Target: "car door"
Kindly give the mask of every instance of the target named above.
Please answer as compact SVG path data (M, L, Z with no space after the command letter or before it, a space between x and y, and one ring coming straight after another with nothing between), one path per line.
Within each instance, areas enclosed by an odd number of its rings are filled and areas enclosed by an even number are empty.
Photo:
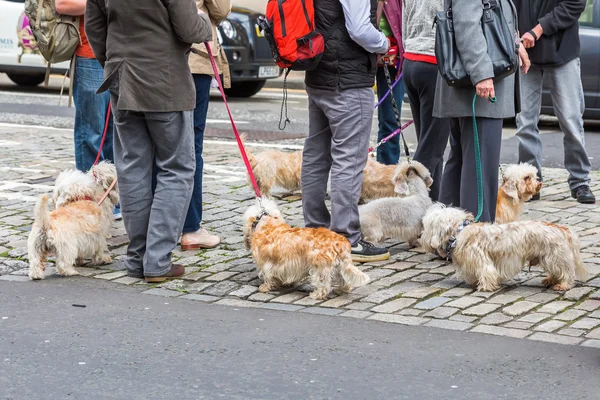
M20 53L19 49L18 24L20 17L24 10L24 0L0 0L0 65L16 65L18 62L18 57Z
M587 117L592 113L597 114L600 104L600 75L599 71L600 67L600 0L588 0L586 9L581 16L580 21L581 61L581 75L585 98Z

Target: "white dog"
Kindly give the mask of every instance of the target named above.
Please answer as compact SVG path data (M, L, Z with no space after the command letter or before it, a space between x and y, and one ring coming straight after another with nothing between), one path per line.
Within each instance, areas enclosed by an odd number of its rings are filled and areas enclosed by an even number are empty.
M409 163L405 161L399 164L391 181L395 187L395 191L400 197L393 197L378 199L359 207L361 230L367 242L380 243L386 239L391 238L407 242L413 246L419 245L417 240L423 230L422 219L432 202L429 196L429 189L433 182L429 171L420 163L414 160Z
M276 290L282 286L298 284L309 278L315 289L310 295L311 298L323 300L327 298L334 284L337 292L346 293L369 282L369 277L353 265L351 258L351 245L346 238L325 228L294 228L285 223L276 205L272 200L264 199L262 203L266 213L257 205L250 207L244 215L244 238L246 247L252 251L252 255L257 266L259 276L265 281L258 289L262 292Z
M427 212L423 220L424 230L420 240L425 250L439 255L444 258L452 259L456 269L469 285L475 286L482 291L493 291L499 288L501 282L512 278L520 272L525 264L538 265L549 275L542 282L557 291L565 291L573 288L576 278L583 280L588 276L580 257L579 242L577 236L565 227L539 221L520 221L504 224L473 223L473 215L458 208L448 208L436 203Z
M74 265L82 263L85 258L91 258L93 264L98 265L111 262L106 240L109 236L113 218L113 209L119 200L116 184L101 205L97 204L116 178L115 166L107 162L103 162L92 168L88 174L66 173L57 180L60 189L55 192L57 208L51 213L48 208L48 195L42 195L34 210L35 218L28 240L29 272L30 279L44 279L46 257L50 254L55 254L57 271L64 276L78 275ZM93 176L90 186L96 190L90 190L89 176Z

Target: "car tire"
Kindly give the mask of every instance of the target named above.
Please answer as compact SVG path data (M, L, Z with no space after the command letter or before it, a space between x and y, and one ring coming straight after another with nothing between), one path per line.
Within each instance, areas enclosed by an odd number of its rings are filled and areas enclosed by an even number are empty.
M46 79L44 74L37 75L27 74L7 74L10 80L16 84L20 86L24 86L33 87L37 86L42 83Z
M264 86L267 80L261 80L258 81L232 82L231 88L225 90L225 92L229 97L247 98L252 96L259 92Z

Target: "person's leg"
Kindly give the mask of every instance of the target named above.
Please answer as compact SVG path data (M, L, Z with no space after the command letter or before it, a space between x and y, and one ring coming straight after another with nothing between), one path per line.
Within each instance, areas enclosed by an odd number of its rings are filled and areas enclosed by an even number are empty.
M391 96L393 95L398 107L400 114L405 90L403 82L398 82L391 93L378 107L378 142L399 128L395 115L392 104ZM397 164L400 154L400 136L398 134L377 149L377 161L383 164L390 165ZM379 67L376 74L378 99L381 99L390 88L386 80L383 67ZM389 70L392 83L396 80L396 69L390 66Z
M301 179L302 203L305 226L313 228L324 227L329 228L331 221L331 216L325 203L327 184L332 162L331 153L331 132L328 120L320 106L323 96L328 91L307 88L309 107L309 134L305 140L303 152Z
M538 168L538 175L541 181L542 177L541 163L542 159L542 143L540 139L538 123L541 110L542 88L544 70L538 67L532 66L528 73L521 76L521 111L516 117L516 122L517 128L516 135L519 141L518 152L518 156L519 162L528 163Z
M195 160L194 143L193 110L188 111L176 112L143 113L154 145L155 162L158 169L157 181L149 219L147 241L147 249L144 259L144 273L146 277L156 277L163 276L171 270L172 264L172 252L177 244L191 199L196 165ZM149 175L151 177L152 159L149 159Z
M139 113L115 110L114 115L115 130L114 143L115 164L117 171L120 201L124 218L124 225L130 241L127 250L126 258L124 262L130 276L139 277L144 277L144 256L146 252L146 240L153 198L151 184L152 179L151 175L153 155L153 145L143 115ZM117 97L113 96L112 101L113 109L117 105Z
M476 171L475 144L472 118L460 118L461 137L462 143L463 165L460 186L460 207L470 212L475 216L478 214L478 189L483 191L483 208L480 222L494 222L498 189L498 170L502 138L503 119L493 119L478 117L477 123L481 160L481 168L483 180L483 187L479 188Z
M561 129L564 133L564 164L569 173L568 183L571 191L583 186L589 186L591 165L585 146L583 115L585 108L584 95L581 81L580 68L580 59L577 58L562 66L546 69L546 78L549 84L555 112ZM589 202L593 202L591 192L587 196Z
M450 150L449 157L443 172L440 192L439 201L449 206L460 207L460 196L461 180L463 165L462 138L459 118L454 118L450 120Z
M104 131L110 97L110 93L96 94L104 79L103 69L97 60L77 57L75 64L75 73L73 87L75 110L74 135L76 169L87 172L93 165L96 158ZM101 160L107 159L113 162L113 137L111 120L109 116L109 130L103 148Z
M420 140L421 124L421 115L420 94L419 87L417 83L417 73L418 67L417 62L405 59L403 63L403 82L410 106L417 139L418 142Z
M419 126L419 140L417 148L414 155L414 160L421 162L430 172L433 179L433 183L430 189L430 197L435 201L439 199L443 167L443 156L448 143L448 139L450 132L450 123L449 119L432 118L436 86L437 66L433 64L422 62L414 63L413 81L418 92L420 110L418 114L420 118Z

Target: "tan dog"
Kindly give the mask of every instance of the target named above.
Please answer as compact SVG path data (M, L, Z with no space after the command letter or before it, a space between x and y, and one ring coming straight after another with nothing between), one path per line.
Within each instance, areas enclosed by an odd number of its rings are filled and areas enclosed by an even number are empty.
M364 285L369 282L369 277L353 265L351 258L351 246L348 240L342 236L324 228L294 228L285 223L275 203L267 199L261 200L267 214L262 213L258 204L248 209L244 216L244 239L246 247L252 251L252 255L257 266L259 276L265 281L258 289L262 292L268 292L284 286L298 284L309 278L315 289L309 296L313 299L326 300L334 284L338 293L348 293L354 288Z
M78 275L75 265L82 263L85 258L91 258L93 264L98 265L111 262L106 239L110 236L110 230L113 219L113 209L119 200L116 184L102 205L98 206L98 201L116 178L116 168L107 162L103 162L89 170L89 174L74 174L67 170L62 177L56 178L59 184L58 195L56 203L61 205L51 212L48 209L48 195L42 195L34 211L35 219L28 240L29 274L30 279L44 279L45 263L48 255L55 254L57 271L64 276ZM67 183L71 183L75 176L81 177L81 181L68 187ZM87 186L89 176L95 177L92 181L94 191ZM82 189L78 195L76 188ZM68 197L70 201L63 201Z
M526 263L540 266L548 275L542 283L557 291L565 291L573 288L576 278L584 280L587 274L580 256L580 246L577 236L566 227L539 221L520 221L504 224L473 223L473 215L461 209L446 207L440 204L434 204L427 212L423 220L424 230L420 240L425 250L439 255L444 258L451 258L457 271L465 279L466 283L482 291L494 291L500 288L501 282L511 279L518 274Z
M501 224L515 221L519 219L523 211L524 204L531 199L532 196L539 193L542 187L542 182L538 180L537 168L529 164L522 163L520 164L511 164L504 170L503 177L503 183L499 189L497 200L495 222Z

